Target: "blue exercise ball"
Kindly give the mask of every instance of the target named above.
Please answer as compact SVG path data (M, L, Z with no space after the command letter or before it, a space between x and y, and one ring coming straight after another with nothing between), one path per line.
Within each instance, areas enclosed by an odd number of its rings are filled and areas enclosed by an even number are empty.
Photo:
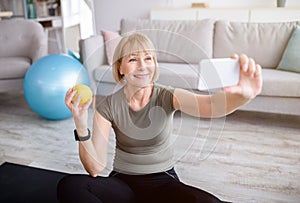
M88 74L86 70L82 64L77 60L69 56L60 54L52 54L41 58L32 64L26 73L24 80L24 95L27 102L30 107L34 112L43 117L50 120L60 120L68 118L72 116L70 111L65 104L64 101L67 90L77 84L84 84L90 87L90 82Z

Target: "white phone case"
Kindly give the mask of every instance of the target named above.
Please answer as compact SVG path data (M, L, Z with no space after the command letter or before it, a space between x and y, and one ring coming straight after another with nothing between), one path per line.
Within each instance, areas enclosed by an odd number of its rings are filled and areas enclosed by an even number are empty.
M198 89L201 91L216 89L229 86L233 86L238 84L240 71L240 67L239 63L237 59L225 58L217 58L213 59L205 59L200 62L200 76L198 84Z

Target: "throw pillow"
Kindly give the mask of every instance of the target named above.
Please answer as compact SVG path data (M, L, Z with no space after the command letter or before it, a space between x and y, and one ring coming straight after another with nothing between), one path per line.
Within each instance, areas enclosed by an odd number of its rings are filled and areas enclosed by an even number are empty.
M115 49L121 39L121 35L120 37L119 33L106 30L101 30L102 35L104 39L105 45L106 54L107 60L109 65L112 65L113 61L113 57Z
M297 26L294 31L292 35L284 52L280 62L278 66L278 69L283 70L295 72L299 72L300 74L300 26Z

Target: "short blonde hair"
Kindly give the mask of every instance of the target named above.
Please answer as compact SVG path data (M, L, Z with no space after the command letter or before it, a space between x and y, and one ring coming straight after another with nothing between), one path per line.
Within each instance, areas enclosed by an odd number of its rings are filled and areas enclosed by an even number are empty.
M123 78L125 76L120 74L120 68L122 60L125 56L129 56L133 53L140 52L146 52L152 55L155 65L154 76L153 74L152 82L156 81L158 77L158 66L156 52L153 44L149 38L145 35L137 32L135 33L123 36L121 40L117 46L114 53L113 60L113 74L114 78L117 83L121 83L124 81Z

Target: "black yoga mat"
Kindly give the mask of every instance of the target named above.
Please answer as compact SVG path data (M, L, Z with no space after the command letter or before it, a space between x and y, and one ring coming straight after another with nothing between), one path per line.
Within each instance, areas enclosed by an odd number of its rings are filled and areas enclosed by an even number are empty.
M0 167L0 202L3 203L54 203L58 202L56 195L56 187L60 179L68 174L59 172L42 169L31 167L5 162Z

